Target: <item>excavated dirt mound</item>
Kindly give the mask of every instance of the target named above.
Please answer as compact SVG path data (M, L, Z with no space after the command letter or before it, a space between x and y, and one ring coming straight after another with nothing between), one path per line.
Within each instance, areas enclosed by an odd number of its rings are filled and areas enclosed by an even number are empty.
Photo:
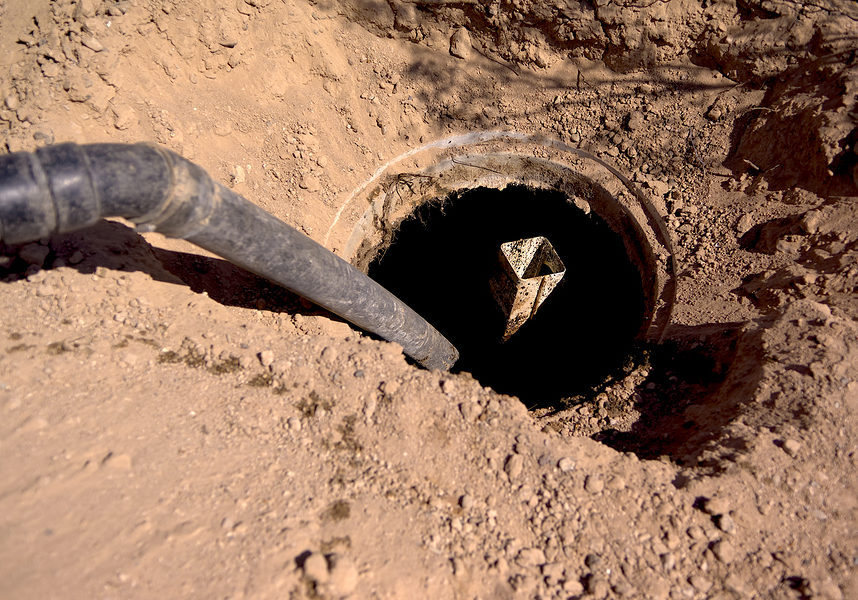
M483 130L515 131L558 139L599 156L630 178L659 213L675 245L677 300L662 344L644 344L596 366L586 347L615 326L610 312L550 297L535 319L561 312L564 327L540 325L551 373L529 357L520 399L495 392L485 374L426 372L408 361L398 346L372 339L303 300L183 241L140 233L120 219L0 251L0 596L6 598L445 598L846 599L858 597L858 311L858 10L853 2L774 0L589 1L175 0L0 0L0 146L9 153L60 142L155 142L184 155L255 203L323 244L334 226L360 231L362 188L392 159L450 135ZM616 282L569 272L567 286L585 298ZM413 186L432 178L406 158L397 185ZM578 249L564 262L608 265ZM593 376L582 389L561 386L584 371ZM421 228L407 220L389 239ZM550 374L554 385L549 399L540 383ZM492 361L469 359L491 374Z

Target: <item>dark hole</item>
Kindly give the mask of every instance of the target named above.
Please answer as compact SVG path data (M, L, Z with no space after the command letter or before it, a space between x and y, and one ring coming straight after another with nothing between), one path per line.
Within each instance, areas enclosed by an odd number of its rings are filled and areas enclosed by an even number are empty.
M543 263L539 268L538 272L536 276L540 276L549 275L555 272L545 263Z
M528 407L548 406L565 397L587 392L622 364L631 351L643 317L641 277L627 257L622 239L593 213L585 214L559 192L509 186L503 190L476 188L448 197L445 201L423 205L401 225L392 244L369 266L369 275L398 296L441 331L461 351L456 370L469 372L483 384L501 393L518 396ZM507 343L501 343L505 320L490 291L489 280L496 267L501 243L536 236L547 237L566 266L566 276L537 312Z

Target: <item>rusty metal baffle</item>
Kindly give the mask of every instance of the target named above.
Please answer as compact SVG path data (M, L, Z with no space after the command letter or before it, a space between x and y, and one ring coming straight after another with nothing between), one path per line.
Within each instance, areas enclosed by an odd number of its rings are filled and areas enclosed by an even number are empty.
M565 266L547 238L540 236L503 243L500 247L499 256L499 269L490 281L492 294L507 318L502 340L506 341L534 316L538 309L564 276Z

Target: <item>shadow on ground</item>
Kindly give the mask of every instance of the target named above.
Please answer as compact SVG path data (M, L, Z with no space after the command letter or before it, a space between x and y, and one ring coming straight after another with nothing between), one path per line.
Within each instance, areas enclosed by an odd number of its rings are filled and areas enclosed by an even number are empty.
M635 453L640 459L657 459L663 456L682 466L717 469L718 465L703 457L707 449L716 439L721 447L734 454L747 450L745 441L725 439L726 428L741 414L743 405L737 398L751 399L752 395L736 393L737 386L750 392L762 378L762 361L749 360L737 361L740 345L744 355L761 343L758 334L744 332L746 323L736 323L693 326L672 325L668 341L653 351L650 375L638 389L634 407L642 415L629 431L603 430L593 437L618 451Z
M49 241L50 252L45 259L42 269L51 269L62 264L85 274L92 274L99 268L115 271L142 272L157 281L186 286L196 293L204 293L219 304L247 309L262 309L277 313L327 316L335 320L339 318L293 293L226 260L190 253L157 248L132 229L121 223L103 220L92 226L72 233L54 236ZM0 248L0 253L9 256L12 260L4 267L0 268L0 279L20 278L38 271L38 267L30 265L20 258L15 247ZM76 253L79 259L72 260Z

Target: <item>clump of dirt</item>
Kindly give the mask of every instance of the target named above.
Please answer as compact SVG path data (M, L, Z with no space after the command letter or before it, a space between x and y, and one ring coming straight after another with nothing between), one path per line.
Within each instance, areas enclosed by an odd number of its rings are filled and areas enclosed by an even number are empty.
M427 372L408 362L398 346L371 339L324 311L182 241L138 232L121 220L0 250L0 530L0 590L8 597L459 598L850 598L858 596L858 445L858 183L856 177L854 2L801 3L790 0L646 2L418 2L277 0L124 2L111 0L5 1L0 4L0 143L10 153L56 142L155 142L186 155L244 196L320 242L337 219L356 228L361 213L344 209L382 164L449 134L492 128L552 136L602 157L628 176L659 211L675 244L678 287L674 315L662 344L640 349L590 386L533 411L470 373ZM559 367L573 373L587 362L567 355Z

